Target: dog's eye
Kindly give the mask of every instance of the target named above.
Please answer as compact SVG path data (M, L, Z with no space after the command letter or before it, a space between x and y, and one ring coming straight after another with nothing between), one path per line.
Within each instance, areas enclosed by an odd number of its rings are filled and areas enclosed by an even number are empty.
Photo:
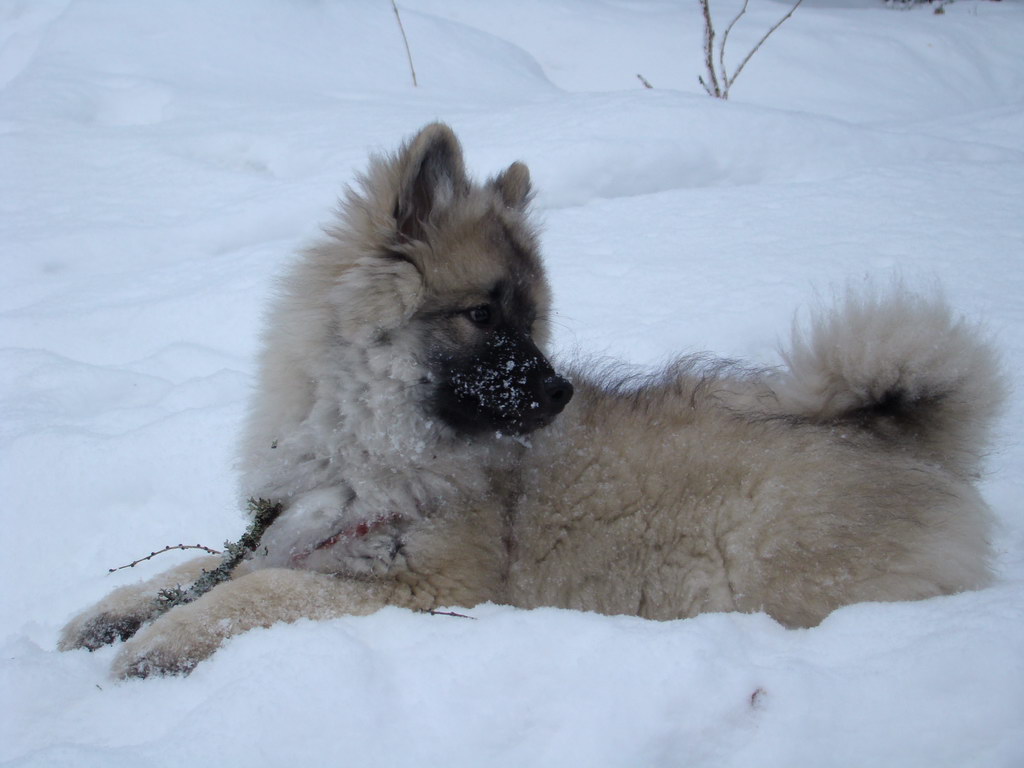
M490 305L481 305L467 310L465 314L475 324L481 326L487 326L491 324L493 315Z

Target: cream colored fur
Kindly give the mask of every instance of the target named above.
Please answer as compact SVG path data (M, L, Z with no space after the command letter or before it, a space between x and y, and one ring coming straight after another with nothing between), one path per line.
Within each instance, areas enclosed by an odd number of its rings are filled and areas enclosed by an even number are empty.
M813 626L837 607L854 602L918 599L981 587L989 581L989 511L973 485L1003 393L996 358L975 329L955 318L943 301L917 297L902 289L854 293L795 336L783 371L756 373L704 360L684 360L651 377L618 377L582 367L570 374L577 394L555 423L522 439L492 434L459 436L423 407L430 376L425 346L457 343L460 332L440 310L474 298L514 266L539 306L538 344L545 340L548 295L527 214L529 176L520 163L483 185L468 182L454 135L443 125L430 125L394 155L374 160L360 190L349 193L338 227L294 265L269 316L258 387L242 443L243 493L282 501L287 509L265 538L268 553L249 562L233 580L151 622L124 644L115 663L116 676L188 671L233 634L282 621L368 613L386 604L422 610L492 601L523 607L552 606L670 620L709 611L765 611L787 626ZM160 587L194 578L206 559L138 586L119 590L66 626L59 645L67 649L110 642L153 616L151 598ZM424 179L433 185L428 218L403 219L403 200L421 193ZM335 530L375 520L372 532L313 550ZM405 226L416 238L396 237ZM398 248L403 258L381 257Z

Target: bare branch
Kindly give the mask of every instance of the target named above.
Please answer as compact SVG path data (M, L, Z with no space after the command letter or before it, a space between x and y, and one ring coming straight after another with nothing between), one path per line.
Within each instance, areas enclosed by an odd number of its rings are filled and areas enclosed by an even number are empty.
M746 64L773 32L792 16L796 9L802 4L803 0L797 0L790 10L774 25L770 28L752 49L743 60L731 78L727 77L723 70L723 76L726 80L725 97L727 98L729 89L738 77Z
M719 85L714 63L714 40L715 34L709 6L709 0L699 0L705 21L704 42L705 64L708 77L706 83L701 77L700 81L710 95L721 98L722 94Z
M169 545L160 550L151 553L130 563L114 568L108 569L108 573L112 573L124 569L132 568L139 564L166 552L174 550L200 549L210 554L221 554L220 551L199 544L191 545L177 544L179 545Z
M415 71L408 41L401 18L398 7L395 0L391 0L392 7L398 23L405 47L412 78L413 86L418 87L417 77Z
M642 76L644 75L637 73L637 77L646 89L653 89L652 85L647 79Z
M729 86L731 84L727 75L727 71L725 63L725 50L728 37L732 29L740 19L747 11L749 0L744 0L743 5L739 11L726 28L722 36L719 46L719 65L725 84L726 99Z

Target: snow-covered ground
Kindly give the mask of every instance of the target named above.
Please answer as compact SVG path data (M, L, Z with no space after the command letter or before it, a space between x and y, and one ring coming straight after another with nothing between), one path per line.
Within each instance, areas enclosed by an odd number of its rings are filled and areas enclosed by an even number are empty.
M0 763L21 766L339 765L536 766L1024 766L1024 393L1024 3L957 0L936 16L930 7L887 9L880 0L807 0L751 60L725 103L702 94L701 20L696 0L402 0L400 6L420 85L414 90L394 13L387 0L160 0L1 0L0 5L0 625ZM480 177L522 158L533 171L558 310L556 348L653 364L678 352L705 349L770 365L794 315L849 282L897 277L927 289L941 283L952 302L992 330L1016 386L983 487L999 518L996 583L984 591L918 603L848 606L811 631L786 631L763 615L711 615L668 623L558 611L479 606L474 621L388 609L374 616L276 627L237 637L189 677L113 683L106 676L114 651L57 653L56 632L73 613L115 587L168 567L188 554L176 552L109 576L106 571L164 545L236 539L244 523L234 497L232 444L245 403L264 301L288 255L316 234L342 188L370 151L388 149L432 118L449 121L463 139L470 168ZM757 0L729 38L734 63L788 6L780 0ZM741 0L713 0L722 27Z

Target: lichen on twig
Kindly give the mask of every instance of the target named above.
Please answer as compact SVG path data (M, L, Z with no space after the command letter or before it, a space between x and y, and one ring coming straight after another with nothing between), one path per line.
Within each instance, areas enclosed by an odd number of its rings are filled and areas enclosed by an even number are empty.
M212 570L206 571L188 588L177 587L161 590L154 600L161 614L175 606L192 602L200 597L218 584L228 580L236 567L248 556L257 549L265 531L276 519L282 510L282 505L263 499L250 498L247 503L253 518L252 522L237 542L226 541L221 564Z

